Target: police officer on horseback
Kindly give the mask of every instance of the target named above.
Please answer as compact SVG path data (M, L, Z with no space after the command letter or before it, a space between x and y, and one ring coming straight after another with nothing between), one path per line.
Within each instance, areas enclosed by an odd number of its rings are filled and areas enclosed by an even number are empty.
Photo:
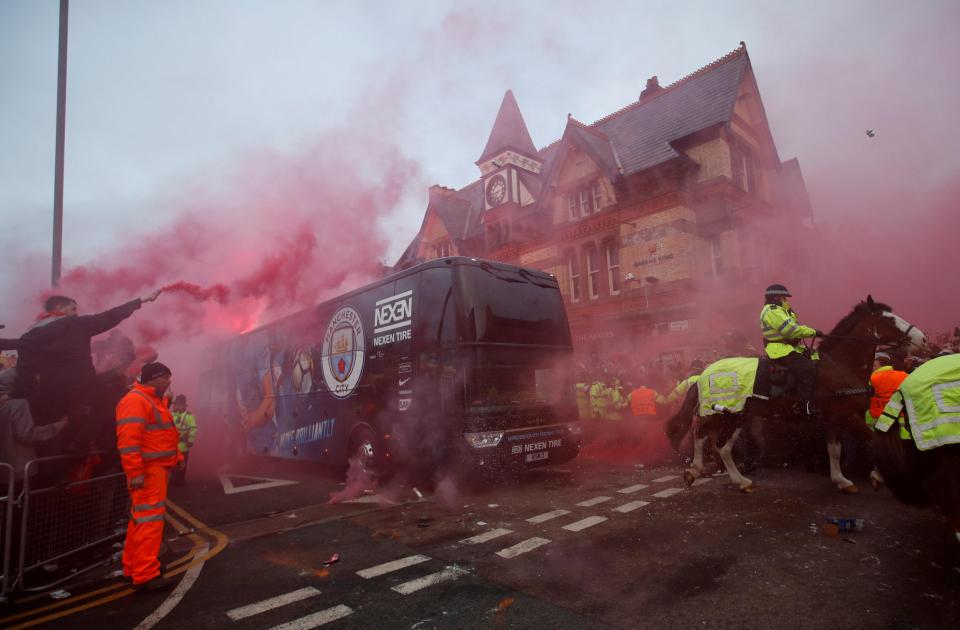
M786 286L779 284L774 284L767 287L764 295L765 303L760 316L760 320L766 354L773 361L789 370L796 380L796 393L807 415L813 415L817 412L813 405L816 381L816 363L805 351L802 339L824 336L821 332L798 322L796 313L792 310L788 298L792 297Z

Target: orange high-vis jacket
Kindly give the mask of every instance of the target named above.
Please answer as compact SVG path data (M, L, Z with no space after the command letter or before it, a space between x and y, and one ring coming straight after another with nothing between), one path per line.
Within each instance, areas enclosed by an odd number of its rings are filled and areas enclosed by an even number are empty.
M895 391L899 388L901 384L907 377L908 373L896 370L889 366L884 366L873 372L870 379L874 393L870 401L870 408L869 413L874 419L878 419Z
M629 396L631 411L633 416L653 416L657 414L656 403L657 392L644 386L638 386Z
M179 435L166 402L159 396L154 388L135 383L128 393L122 398L116 409L116 426L118 445L122 466L129 482L133 482L143 477L143 471L146 466L173 467L182 457L179 451Z

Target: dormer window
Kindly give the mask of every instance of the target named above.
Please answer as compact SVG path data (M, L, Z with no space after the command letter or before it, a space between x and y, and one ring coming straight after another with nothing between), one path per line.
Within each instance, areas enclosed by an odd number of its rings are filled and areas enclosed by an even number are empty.
M601 202L601 189L600 182L598 181L592 184L592 190L593 212L598 212L600 208Z
M567 194L566 199L567 203L569 220L573 221L579 218L578 206L578 202L576 197L572 194Z

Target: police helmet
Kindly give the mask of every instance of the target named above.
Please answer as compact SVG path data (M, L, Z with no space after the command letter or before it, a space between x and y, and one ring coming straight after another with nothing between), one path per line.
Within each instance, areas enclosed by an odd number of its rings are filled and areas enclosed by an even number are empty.
M783 284L772 284L766 288L764 296L765 298L792 297L792 296L788 289Z

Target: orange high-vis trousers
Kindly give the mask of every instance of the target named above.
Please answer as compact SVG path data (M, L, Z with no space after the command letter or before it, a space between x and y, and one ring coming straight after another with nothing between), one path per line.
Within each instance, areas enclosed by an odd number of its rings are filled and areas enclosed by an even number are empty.
M124 575L132 577L133 584L144 583L160 575L160 564L158 557L162 540L167 490L168 467L149 466L144 468L144 486L139 489L130 489L131 501L131 517L128 526L122 559Z

